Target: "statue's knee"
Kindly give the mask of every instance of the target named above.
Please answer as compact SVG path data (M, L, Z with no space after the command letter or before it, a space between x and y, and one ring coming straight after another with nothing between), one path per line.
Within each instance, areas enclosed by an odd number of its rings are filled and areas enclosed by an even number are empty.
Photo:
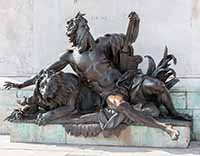
M125 106L126 108L127 103L124 99L123 96L119 95L109 95L106 100L107 104L111 109L120 110L122 110Z
M150 94L159 94L165 91L166 89L165 84L161 81L157 79L153 78L149 78L149 79L144 80L143 85L143 91L144 89L145 93Z
M160 93L164 92L166 89L164 82L160 81L159 81L157 85L157 88L159 92Z
M144 105L142 110L144 113L145 114L149 115L153 117L158 117L160 113L160 110L156 107L154 103L146 103L148 104Z

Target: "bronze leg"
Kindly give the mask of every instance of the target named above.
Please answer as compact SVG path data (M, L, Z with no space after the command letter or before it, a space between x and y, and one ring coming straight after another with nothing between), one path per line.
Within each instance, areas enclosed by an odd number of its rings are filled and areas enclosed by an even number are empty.
M188 121L191 121L192 119L193 118L189 115L184 113L181 113L177 112L173 104L170 94L166 88L163 92L158 95L158 102L163 104L166 108L170 115L174 117L176 119L180 119Z
M159 104L163 104L171 116L175 118L175 119L190 120L188 121L192 120L191 116L190 116L186 114L177 112L173 104L170 94L168 90L165 86L165 84L161 81L157 79L148 77L150 78L146 78L143 82L142 87L143 94L148 95L156 95L157 97L157 103Z
M131 120L136 122L146 124L144 125L156 128L159 128L163 130L169 134L172 140L177 140L179 135L179 132L171 126L159 122L150 116L145 115L140 112L133 109L128 102L124 100L123 96L119 94L115 94L117 95L109 95L106 100L107 103L109 107L110 107L117 110L118 111L123 113Z
M47 112L42 114L39 114L36 120L36 123L39 125L44 125L50 122L51 121L62 118L62 117L72 114L74 110L74 107L71 107L68 105L64 106L63 106L53 110Z

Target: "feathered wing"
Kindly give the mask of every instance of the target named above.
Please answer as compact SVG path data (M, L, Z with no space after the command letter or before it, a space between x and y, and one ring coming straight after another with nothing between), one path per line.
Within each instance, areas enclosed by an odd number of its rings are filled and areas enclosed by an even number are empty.
M154 60L151 56L146 56L144 57L148 58L148 67L146 75L157 78L158 79L164 82L167 88L169 89L173 87L178 81L179 83L179 79L176 78L176 73L174 69L170 67L171 63L171 60L175 65L177 62L176 57L174 55L170 54L168 54L168 49L169 48L165 47L164 55L160 62L159 62L157 66Z

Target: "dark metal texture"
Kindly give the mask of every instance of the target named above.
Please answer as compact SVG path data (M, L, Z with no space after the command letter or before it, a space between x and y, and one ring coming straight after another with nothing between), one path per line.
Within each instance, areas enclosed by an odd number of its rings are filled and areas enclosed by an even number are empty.
M34 120L37 125L44 125L53 122L63 124L67 132L77 136L81 135L88 136L95 136L102 132L106 137L113 134L118 135L121 130L132 123L140 123L149 126L162 129L170 135L173 140L177 140L179 136L179 132L172 126L160 122L155 118L170 118L182 120L191 120L190 116L176 111L173 104L168 90L178 82L175 71L170 66L171 60L176 64L176 59L173 55L169 54L166 46L164 55L157 66L155 62L151 56L146 56L149 61L149 65L147 73L143 73L137 66L143 61L142 57L138 55L134 55L134 50L132 45L135 41L138 35L139 29L139 17L135 12L131 12L129 16L129 22L126 34L107 34L94 40L89 30L88 21L84 18L84 14L79 13L67 22L67 31L66 33L73 45L72 48L67 50L58 60L45 70L41 70L35 77L21 84L17 84L10 82L5 82L5 88L23 88L31 85L35 85L34 95L20 102L21 108L14 110L7 120L12 121L16 121ZM68 65L71 66L77 75L60 71ZM166 108L167 114L160 110L161 104Z

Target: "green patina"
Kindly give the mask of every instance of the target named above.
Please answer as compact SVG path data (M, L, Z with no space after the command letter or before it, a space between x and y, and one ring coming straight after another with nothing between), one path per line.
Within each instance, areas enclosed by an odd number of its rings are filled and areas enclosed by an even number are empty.
M171 93L174 104L177 110L177 111L182 112L189 113L187 114L193 115L193 135L192 135L194 140L200 140L200 92L193 91L188 91L173 90ZM3 120L14 107L16 107L16 90L11 90L7 91L3 90L0 90L0 106L2 113L0 113L0 124L1 122L0 131L1 133L5 133L5 132L9 131L9 126L5 124L6 125L2 125L4 124ZM29 90L25 89L25 90L18 91L18 95L19 97L23 97L25 95L31 95L32 91L33 90ZM60 133L59 126L55 136L49 136L48 140L51 139L62 138L64 133ZM22 137L31 137L31 135L33 135L37 132L42 130L35 128L35 132L30 132L33 134L22 134ZM45 137L41 136L41 138L45 140ZM28 128L26 125L24 128ZM147 139L148 140L148 137L144 137Z

